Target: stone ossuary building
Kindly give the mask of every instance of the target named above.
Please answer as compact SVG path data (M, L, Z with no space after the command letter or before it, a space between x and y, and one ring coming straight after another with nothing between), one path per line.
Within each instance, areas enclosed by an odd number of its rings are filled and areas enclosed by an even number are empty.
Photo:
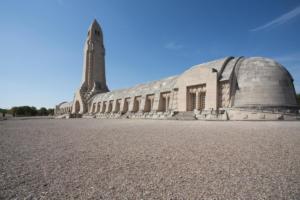
M188 69L179 75L170 77L160 80L138 85L131 88L112 91L109 90L106 84L105 69L105 49L103 43L103 34L98 22L94 20L88 31L88 35L85 43L84 54L83 74L81 86L75 94L73 101L69 102L64 102L56 106L55 112L57 116L62 118L77 117L118 118L145 118L168 119L193 119L216 120L266 120L289 119L299 119L299 107L296 100L296 95L293 83L293 79L289 72L280 64L271 59L260 57L228 57L206 63L196 65Z

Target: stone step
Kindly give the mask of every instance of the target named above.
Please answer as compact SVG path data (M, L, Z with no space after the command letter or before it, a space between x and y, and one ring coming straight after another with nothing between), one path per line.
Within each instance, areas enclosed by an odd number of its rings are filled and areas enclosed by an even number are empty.
M75 114L70 114L70 118L82 118L82 114L77 114L73 113Z
M83 118L87 118L88 119L92 118L96 118L96 116L91 114L85 114L81 117Z
M180 112L171 117L170 119L181 120L196 120L195 115L193 111L189 111L191 112Z

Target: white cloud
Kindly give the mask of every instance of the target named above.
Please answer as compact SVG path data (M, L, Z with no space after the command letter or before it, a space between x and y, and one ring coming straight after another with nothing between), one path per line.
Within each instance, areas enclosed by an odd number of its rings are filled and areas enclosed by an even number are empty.
M164 45L166 46L163 46L167 49L172 50L178 50L183 48L183 45L179 44L175 42L170 42Z
M279 25L283 24L296 17L300 14L300 6L299 6L294 9L288 12L273 20L261 26L257 27L253 29L250 30L252 31L258 31L273 27L277 25Z

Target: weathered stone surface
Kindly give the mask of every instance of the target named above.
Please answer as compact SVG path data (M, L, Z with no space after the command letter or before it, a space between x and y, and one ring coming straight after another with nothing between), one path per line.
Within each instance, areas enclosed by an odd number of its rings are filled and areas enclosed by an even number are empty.
M283 66L273 60L267 58L257 57L244 59L236 69L237 85L237 89L235 93L234 101L233 106L236 107L293 107L297 106L297 102L295 97L295 93L292 76L289 73Z

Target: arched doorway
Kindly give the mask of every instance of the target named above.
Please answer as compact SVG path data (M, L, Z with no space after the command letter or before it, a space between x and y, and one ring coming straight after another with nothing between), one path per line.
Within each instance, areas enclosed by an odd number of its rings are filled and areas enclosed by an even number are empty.
M146 98L145 103L144 112L151 112L153 108L154 96L154 94L150 95L147 95Z
M122 114L127 113L129 108L130 98L125 98L123 108Z
M76 101L75 104L75 112L77 115L80 111L80 105L79 101Z
M112 112L112 108L113 104L112 106L113 102L114 101L109 101L108 104L108 108L107 112L109 113Z
M131 111L135 112L138 112L140 109L141 96L138 96L134 98L133 110Z
M103 114L106 110L106 102L105 100L102 104L101 114L102 112Z

